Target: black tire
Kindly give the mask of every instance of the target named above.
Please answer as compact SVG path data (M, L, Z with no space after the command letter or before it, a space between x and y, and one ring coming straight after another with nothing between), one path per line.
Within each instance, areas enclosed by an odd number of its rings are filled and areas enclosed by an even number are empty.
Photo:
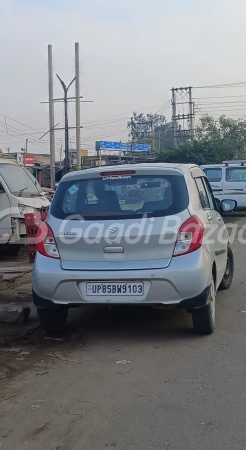
M209 295L209 302L205 307L198 309L192 311L193 326L196 333L201 334L205 334L207 335L212 334L215 328L215 299L216 295L215 290L215 286L214 279L212 279L212 282Z
M0 252L2 256L8 256L13 257L18 255L20 251L21 247L21 245L17 244L6 244L8 245L2 248L0 246Z
M231 248L232 247L228 247L227 258L227 265L226 270L220 285L219 288L219 290L225 290L229 289L232 283L234 274L234 259L233 252Z
M38 320L39 318L40 327L45 331L51 333L58 333L64 331L66 324L68 314L68 310L66 309L44 309L38 308L37 310Z

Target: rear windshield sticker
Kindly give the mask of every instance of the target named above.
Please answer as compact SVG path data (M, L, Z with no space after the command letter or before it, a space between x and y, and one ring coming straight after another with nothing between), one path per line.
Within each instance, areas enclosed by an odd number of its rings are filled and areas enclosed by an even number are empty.
M74 195L79 189L75 184L71 186L68 190L69 194Z
M121 180L126 179L131 179L132 177L128 175L129 176L125 176L119 175L121 176L114 175L116 176L111 176L105 177L103 178L104 182L106 180L113 180L117 179Z

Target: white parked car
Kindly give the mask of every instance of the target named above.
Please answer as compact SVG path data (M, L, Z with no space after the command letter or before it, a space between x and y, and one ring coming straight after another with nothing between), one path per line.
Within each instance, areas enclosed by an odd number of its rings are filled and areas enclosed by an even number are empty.
M60 331L66 323L68 309L84 305L98 304L103 305L126 304L181 307L191 313L195 330L200 333L211 333L215 326L215 304L217 288L228 289L232 283L234 269L233 256L229 243L229 236L221 215L216 206L211 188L203 172L198 166L173 164L137 164L123 167L97 168L66 174L59 184L52 203L47 222L47 233L37 245L37 252L33 273L33 296L41 326L45 331ZM236 202L223 200L220 207L232 211L236 206Z

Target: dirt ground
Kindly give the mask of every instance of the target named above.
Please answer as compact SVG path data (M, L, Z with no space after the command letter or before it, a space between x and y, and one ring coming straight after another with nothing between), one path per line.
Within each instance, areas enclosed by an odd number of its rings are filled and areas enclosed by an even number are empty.
M67 329L62 335L47 335L40 330L35 310L31 302L31 283L25 283L3 293L5 301L21 301L31 306L30 321L24 325L0 325L0 450L99 450L116 448L120 450L210 450L219 449L228 450L245 448L244 418L246 413L244 390L245 378L244 348L246 327L245 322L246 299L245 248L236 240L233 245L235 260L235 279L230 291L218 293L217 308L217 325L215 333L208 337L196 336L193 331L190 318L184 311L162 312L146 308L120 307L115 310L91 307L70 311ZM241 215L226 218L227 223L234 222L241 226L246 224L246 218Z
M34 363L40 363L44 364L44 360L40 360L40 353L44 356L50 352L68 351L76 345L81 345L81 338L85 344L86 338L84 333L81 329L81 324L89 322L93 318L97 322L97 316L102 314L103 309L90 307L82 308L78 310L70 310L67 329L65 333L60 336L48 336L40 330L35 308L32 302L32 293L31 274L26 276L13 287L0 292L0 303L16 302L25 304L30 307L31 313L27 324L19 325L0 324L0 389L4 385L4 381L24 371ZM28 256L27 251L23 249L16 259L0 258L0 264L12 265L21 263L28 264ZM239 228L245 224L246 219L244 214L241 213L225 216L225 222L230 223L237 223ZM50 361L59 359L54 357Z

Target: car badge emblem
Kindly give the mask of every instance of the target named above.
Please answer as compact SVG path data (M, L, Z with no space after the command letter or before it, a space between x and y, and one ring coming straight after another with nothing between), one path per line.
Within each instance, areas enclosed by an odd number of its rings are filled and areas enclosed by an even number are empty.
M111 234L115 234L118 230L118 228L111 226L109 229L109 230Z

